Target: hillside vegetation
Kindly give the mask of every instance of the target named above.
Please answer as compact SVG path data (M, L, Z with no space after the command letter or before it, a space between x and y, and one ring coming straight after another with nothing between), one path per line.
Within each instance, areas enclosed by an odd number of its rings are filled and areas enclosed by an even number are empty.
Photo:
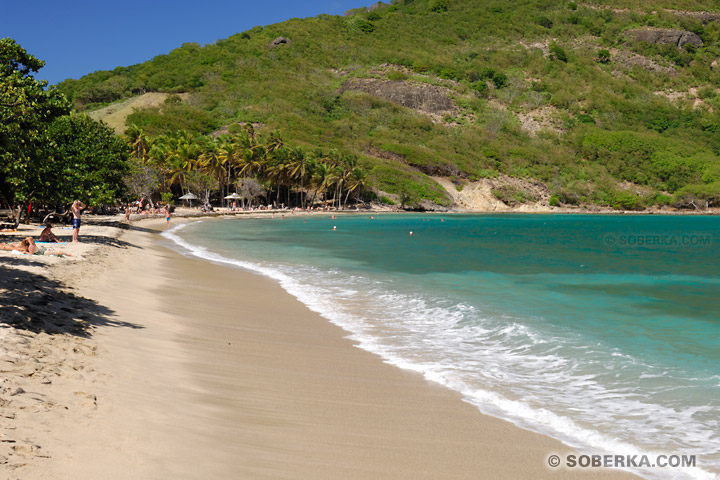
M93 74L57 85L79 111L91 111L149 92L175 93L160 105L134 110L125 122L151 136L166 136L182 130L195 137L252 124L259 133L277 131L287 145L336 151L356 157L378 197L388 197L413 205L424 199L447 206L452 199L433 176L449 178L460 190L469 182L482 179L522 179L523 183L507 183L492 191L505 204L535 202L537 196L514 185L542 185L551 205L603 205L621 209L640 209L657 204L702 209L720 202L720 13L714 0L645 2L625 0L580 3L548 1L406 0L348 11L344 17L325 15L254 28L206 46L188 44L143 64Z

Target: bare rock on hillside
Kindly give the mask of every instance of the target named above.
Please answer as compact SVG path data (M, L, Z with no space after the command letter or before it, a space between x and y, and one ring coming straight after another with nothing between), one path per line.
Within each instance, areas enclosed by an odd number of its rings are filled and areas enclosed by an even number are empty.
M677 71L674 67L662 65L649 58L625 50L611 49L610 51L613 61L628 68L639 67L652 72L665 73L669 75L676 75Z
M546 211L553 210L549 205L550 193L546 186L536 181L530 181L501 174L492 179L485 178L475 182L463 183L460 191L450 179L441 177L431 177L438 183L443 186L453 201L453 206L461 211L482 212L495 212L512 211L525 212ZM535 200L522 204L510 206L498 199L492 191L509 187L526 193Z
M518 118L520 121L522 129L528 132L530 136L535 136L542 130L558 134L562 132L562 128L560 126L560 122L555 118L559 115L557 109L551 106L544 106L525 113L518 113Z
M289 44L291 43L291 39L284 37L278 37L276 38L270 42L270 46L273 47L283 44Z
M360 91L429 115L436 121L441 121L442 116L446 114L456 114L458 109L451 100L448 89L432 85L411 83L406 81L393 81L377 79L349 79L340 88L341 94L348 90L355 91Z
M694 32L672 29L648 28L642 29L630 29L625 32L627 39L635 43L645 42L651 44L673 45L680 48L689 43L697 47L703 46L703 40Z
M669 12L679 16L687 17L695 19L700 21L703 23L708 23L714 21L720 21L720 13L714 13L702 11L695 11L695 12L675 10L666 10Z
M717 59L713 61L710 66L713 71L719 71L720 69L720 59Z

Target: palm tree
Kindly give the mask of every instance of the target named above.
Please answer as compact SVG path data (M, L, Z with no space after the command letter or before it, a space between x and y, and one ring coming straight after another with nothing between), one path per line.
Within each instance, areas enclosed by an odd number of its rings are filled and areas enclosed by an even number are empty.
M202 152L198 157L197 164L201 169L206 174L217 181L218 187L221 193L221 197L225 197L225 189L227 172L225 167L225 163L221 159L219 151L219 146L217 141L212 141L210 142L206 142L202 147Z
M240 149L240 145L232 138L220 138L218 148L218 160L223 165L226 172L225 184L229 186L235 181L242 159Z
M284 144L280 136L278 131L272 131L265 145L265 149L267 154L275 151L283 147Z
M350 155L343 155L337 168L337 188L336 195L338 199L338 208L342 207L341 201L343 186L347 181L353 169L357 168L357 157Z
M287 203L290 204L290 187L292 183L292 165L286 147L273 150L268 160L268 164L265 174L268 179L271 183L275 183L277 187L277 203L280 204L281 188L284 185L287 189Z
M133 123L128 128L125 133L126 140L131 149L133 156L139 160L144 164L147 159L147 155L151 146L151 142L142 128Z
M312 183L314 187L314 194L310 205L314 204L315 198L319 192L323 192L323 198L327 198L325 194L328 187L332 182L331 167L322 159L321 159L314 162L314 167L312 170Z
M290 176L295 184L298 180L300 183L300 204L301 208L305 209L305 202L304 191L305 181L308 175L308 164L306 156L303 150L299 147L296 147L290 150L289 154Z
M354 167L350 172L347 183L347 194L345 200L345 207L347 204L348 198L352 192L356 192L356 195L362 191L367 181L367 172L360 167Z
M150 152L151 161L163 169L167 177L167 183L168 187L173 184L180 183L181 190L185 191L186 187L186 174L199 168L200 164L199 160L202 150L199 145L187 132L179 131L174 134L159 138L154 144Z

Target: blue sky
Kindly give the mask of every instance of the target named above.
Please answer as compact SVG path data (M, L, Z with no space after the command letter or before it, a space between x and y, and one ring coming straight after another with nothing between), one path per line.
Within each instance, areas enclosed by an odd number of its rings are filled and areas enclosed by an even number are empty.
M295 17L312 17L322 13L340 15L347 10L372 4L375 0L234 0L203 0L199 1L179 0L126 0L118 2L109 2L102 0L0 0L0 36L13 38L30 53L47 63L36 76L53 84L68 78L78 78L88 73L141 63L158 55L167 53L187 42L194 42L204 45L256 26L276 23Z

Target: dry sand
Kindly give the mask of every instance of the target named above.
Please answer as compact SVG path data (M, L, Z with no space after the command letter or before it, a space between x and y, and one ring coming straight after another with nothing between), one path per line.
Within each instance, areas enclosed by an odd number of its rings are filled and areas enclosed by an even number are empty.
M342 331L302 305L271 280L244 271L185 257L165 247L153 230L163 228L164 221L148 220L115 238L115 228L98 226L80 232L95 235L95 243L73 245L78 255L72 259L22 258L3 253L0 318L2 386L0 393L0 473L14 479L317 478L473 478L633 478L618 471L585 472L549 469L545 464L550 453L564 454L573 451L561 443L484 415L453 392L424 380L421 376L384 364L379 358L355 347Z

